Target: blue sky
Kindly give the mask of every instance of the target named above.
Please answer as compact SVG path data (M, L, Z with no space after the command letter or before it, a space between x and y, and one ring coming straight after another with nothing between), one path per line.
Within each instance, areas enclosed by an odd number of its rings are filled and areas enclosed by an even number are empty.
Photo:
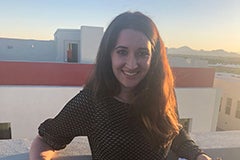
M1 13L0 16L1 23L0 28L0 37L31 39L48 40L52 40L55 31L59 28L79 29L81 25L97 26L101 26L105 28L115 16L125 11L140 11L152 18L157 25L160 33L167 47L175 47L188 46L194 49L201 49L208 50L223 49L227 51L240 53L240 0L115 0L90 0L86 1L78 0L43 0L39 1L29 0L9 0L7 1L1 1L0 6Z

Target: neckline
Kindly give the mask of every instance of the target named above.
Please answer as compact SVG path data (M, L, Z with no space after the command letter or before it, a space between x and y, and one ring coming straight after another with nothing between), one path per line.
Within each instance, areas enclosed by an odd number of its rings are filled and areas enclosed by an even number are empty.
M114 97L112 98L118 102L120 102L120 103L129 105L130 103L125 101L122 99L116 96L112 96Z

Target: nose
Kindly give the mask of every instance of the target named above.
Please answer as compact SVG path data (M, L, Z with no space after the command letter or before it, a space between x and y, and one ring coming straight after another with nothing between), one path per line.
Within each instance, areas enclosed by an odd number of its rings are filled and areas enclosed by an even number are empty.
M134 54L129 54L126 61L126 67L130 68L128 69L133 69L137 68L138 65L137 60L137 59Z

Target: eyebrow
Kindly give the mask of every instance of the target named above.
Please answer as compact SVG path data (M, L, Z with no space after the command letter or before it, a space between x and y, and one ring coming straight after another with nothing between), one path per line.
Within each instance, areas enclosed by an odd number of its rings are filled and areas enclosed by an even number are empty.
M113 49L120 49L118 48L123 49L128 49L128 47L122 46L118 46ZM138 50L145 50L149 51L150 50L146 47L147 48L143 47L142 48L138 48Z
M120 49L118 48L123 49L127 49L129 47L122 46L118 46L113 49Z

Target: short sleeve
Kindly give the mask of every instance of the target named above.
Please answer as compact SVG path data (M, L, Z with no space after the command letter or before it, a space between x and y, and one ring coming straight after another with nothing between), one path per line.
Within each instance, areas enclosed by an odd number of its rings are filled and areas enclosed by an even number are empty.
M66 147L66 145L70 143L74 137L79 136L88 136L90 133L92 129L94 110L94 105L91 91L86 89L85 89L79 93L68 102L56 117L52 119L48 119L41 124L38 129L39 129L39 134L47 144L51 146L54 150L57 150L62 149Z
M171 148L171 149L178 157L183 158L190 160L196 160L197 156L203 153L204 153L195 143L186 132L184 129L181 129L179 134L177 135L173 141Z

